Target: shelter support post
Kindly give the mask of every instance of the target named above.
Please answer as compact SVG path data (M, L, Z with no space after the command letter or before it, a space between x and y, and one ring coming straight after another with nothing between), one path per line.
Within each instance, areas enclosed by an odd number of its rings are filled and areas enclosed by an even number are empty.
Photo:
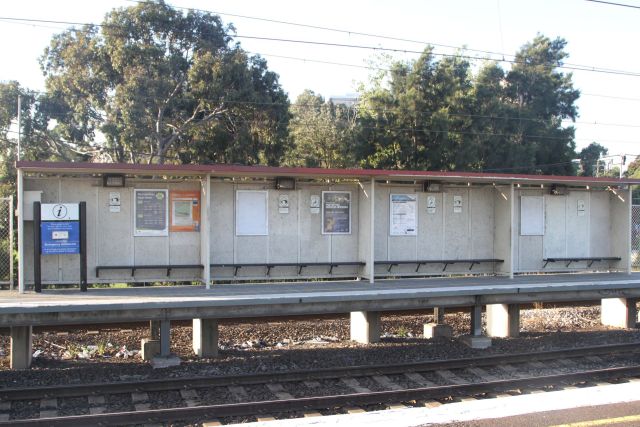
M444 337L450 338L452 335L452 327L445 324L444 315L445 314L444 307L435 307L433 316L435 321L431 323L424 324L423 334L425 338L429 338Z
M193 319L193 351L198 357L211 358L218 356L218 339L219 335L217 319Z
M10 368L14 370L28 369L31 365L32 359L32 326L16 326L10 328Z
M370 201L370 227L369 234L370 232L369 243L369 280L372 285L375 281L375 188L376 184L374 178L371 178Z
M357 311L359 312L351 312L350 317L350 330L351 340L361 343L367 344L371 343L378 342L380 338L380 316L379 312Z
M24 191L23 181L24 182L22 169L17 169L17 195L18 199L17 204L17 212L18 220L17 218L18 234L18 289L21 294L25 292L25 267L24 262L25 258L24 249Z
M603 325L622 328L634 328L637 320L636 298L606 298L601 300L601 321Z
M487 320L487 335L493 337L516 337L519 335L520 323L520 319L519 304L490 304L486 306Z
M209 215L210 211L211 189L211 178L208 174L201 182L201 213L200 236L200 252L201 263L204 267L202 276L202 280L207 289L210 289L211 276L210 257L210 219Z

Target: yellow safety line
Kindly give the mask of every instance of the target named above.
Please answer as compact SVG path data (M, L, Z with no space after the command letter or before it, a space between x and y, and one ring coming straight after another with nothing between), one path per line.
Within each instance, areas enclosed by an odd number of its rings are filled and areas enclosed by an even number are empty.
M612 418L602 419L587 421L566 424L556 425L551 427L590 427L607 425L623 423L627 422L640 421L640 415L630 415L632 416L627 416Z

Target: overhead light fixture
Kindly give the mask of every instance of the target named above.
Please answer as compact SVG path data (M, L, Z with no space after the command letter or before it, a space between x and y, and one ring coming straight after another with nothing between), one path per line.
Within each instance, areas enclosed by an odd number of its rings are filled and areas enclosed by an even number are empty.
M121 174L104 174L103 177L103 186L106 187L124 187L125 185L125 176Z
M437 183L428 181L424 181L423 184L423 192L439 192L443 189L440 183Z
M295 190L296 186L296 182L295 178L287 177L279 177L277 178L276 179L276 189L281 190Z
M568 188L564 186L561 186L553 184L550 188L549 194L554 195L566 195L568 192Z

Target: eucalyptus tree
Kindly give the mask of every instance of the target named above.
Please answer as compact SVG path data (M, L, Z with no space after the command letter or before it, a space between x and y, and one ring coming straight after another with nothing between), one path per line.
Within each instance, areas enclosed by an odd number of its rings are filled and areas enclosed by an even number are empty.
M225 26L217 15L194 10L184 13L169 6L160 0L111 11L101 24L70 29L53 37L40 60L48 91L69 113L60 125L72 127L67 132L76 132L87 141L93 140L97 131L104 135L104 150L118 161L153 162L227 161L249 163L277 163L284 152L274 146L284 139L288 120L288 98L280 86L277 75L269 71L263 58L250 55L233 41L234 27Z

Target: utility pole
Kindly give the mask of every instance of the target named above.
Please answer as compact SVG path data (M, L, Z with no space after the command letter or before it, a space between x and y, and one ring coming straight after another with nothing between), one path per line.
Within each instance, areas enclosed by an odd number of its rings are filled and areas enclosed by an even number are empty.
M18 108L17 115L18 129L17 150L17 155L16 157L18 161L21 159L21 96L19 93L18 98Z

